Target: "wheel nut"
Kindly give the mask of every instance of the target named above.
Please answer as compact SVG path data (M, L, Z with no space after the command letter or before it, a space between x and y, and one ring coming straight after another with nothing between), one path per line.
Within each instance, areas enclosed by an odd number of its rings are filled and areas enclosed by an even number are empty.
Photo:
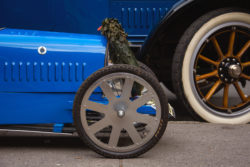
M222 74L219 76L224 77L224 75Z
M229 81L227 80L229 79L225 78L225 82Z
M218 69L221 71L224 69L220 68Z

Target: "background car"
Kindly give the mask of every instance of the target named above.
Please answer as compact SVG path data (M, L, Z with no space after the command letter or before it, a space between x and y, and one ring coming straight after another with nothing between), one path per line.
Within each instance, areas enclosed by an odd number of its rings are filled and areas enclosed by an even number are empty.
M204 0L163 0L159 1L147 0L124 1L108 0L99 0L93 1L81 0L77 0L73 2L66 0L45 0L40 3L30 0L23 1L13 0L11 1L5 0L0 1L0 26L5 27L81 33L94 34L98 33L96 29L105 17L113 17L118 18L128 33L128 38L131 43L131 46L137 54L137 57L151 67L158 77L168 88L174 92L182 103L195 119L203 119L210 122L236 124L250 122L250 97L249 79L250 72L249 67L250 62L249 51L250 43L249 26L250 17L249 12L250 4L248 0L224 0L218 1L212 0L208 1Z

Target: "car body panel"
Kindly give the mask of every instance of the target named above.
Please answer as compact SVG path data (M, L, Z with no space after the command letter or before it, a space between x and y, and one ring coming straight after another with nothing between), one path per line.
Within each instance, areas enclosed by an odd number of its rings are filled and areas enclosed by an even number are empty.
M91 74L98 69L104 66L106 40L100 36L61 33L47 32L26 30L10 29L5 29L0 32L0 63L1 71L0 84L1 82L0 92L74 92L78 89L80 84ZM42 46L47 49L47 53L43 55L39 54L38 49Z
M28 124L51 123L72 123L72 110L74 97L76 92L84 80L91 74L104 66L106 46L106 40L101 36L50 32L26 30L14 29L4 29L0 31L0 100L1 111L0 113L0 124ZM38 53L38 49L41 45L47 48L47 53L43 55Z
M129 40L133 42L143 42L145 38L153 27L160 21L173 6L174 4L184 0L95 0L91 1L87 0L76 0L72 1L68 0L44 0L40 1L28 0L0 0L0 27L6 27L24 29L32 29L49 31L78 33L87 34L99 34L96 30L100 25L103 19L107 17L114 17L119 19L129 36Z

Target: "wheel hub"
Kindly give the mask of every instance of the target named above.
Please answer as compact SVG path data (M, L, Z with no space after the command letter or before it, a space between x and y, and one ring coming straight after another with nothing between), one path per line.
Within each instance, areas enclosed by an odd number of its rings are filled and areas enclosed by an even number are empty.
M234 65L230 65L228 71L229 75L234 78L238 78L239 77L241 73L241 69L239 65L232 64Z
M222 82L227 83L232 83L238 80L242 72L242 68L240 62L235 58L229 57L231 58L226 58L220 62L222 63L219 64L218 73L220 78Z
M123 118L125 115L126 111L128 107L126 103L122 101L119 102L114 105L114 109L117 113L117 115L119 118Z
M121 110L119 110L118 112L117 110L117 115L119 118L123 118L125 115L125 111Z

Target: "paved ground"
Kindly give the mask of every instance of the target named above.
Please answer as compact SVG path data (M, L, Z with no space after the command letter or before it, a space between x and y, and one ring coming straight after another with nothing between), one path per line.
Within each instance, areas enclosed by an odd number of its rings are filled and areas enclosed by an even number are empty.
M233 126L229 125L220 125L194 122L188 121L190 122L170 122L166 132L161 141L151 150L137 159L118 160L106 159L96 154L84 146L78 137L74 137L62 136L58 137L54 136L37 136L33 134L25 134L27 135L16 133L0 133L0 167L36 167L40 166L47 167L128 167L159 167L163 166L186 167L218 167L246 167L250 166L250 146L249 142L250 134L250 124Z

